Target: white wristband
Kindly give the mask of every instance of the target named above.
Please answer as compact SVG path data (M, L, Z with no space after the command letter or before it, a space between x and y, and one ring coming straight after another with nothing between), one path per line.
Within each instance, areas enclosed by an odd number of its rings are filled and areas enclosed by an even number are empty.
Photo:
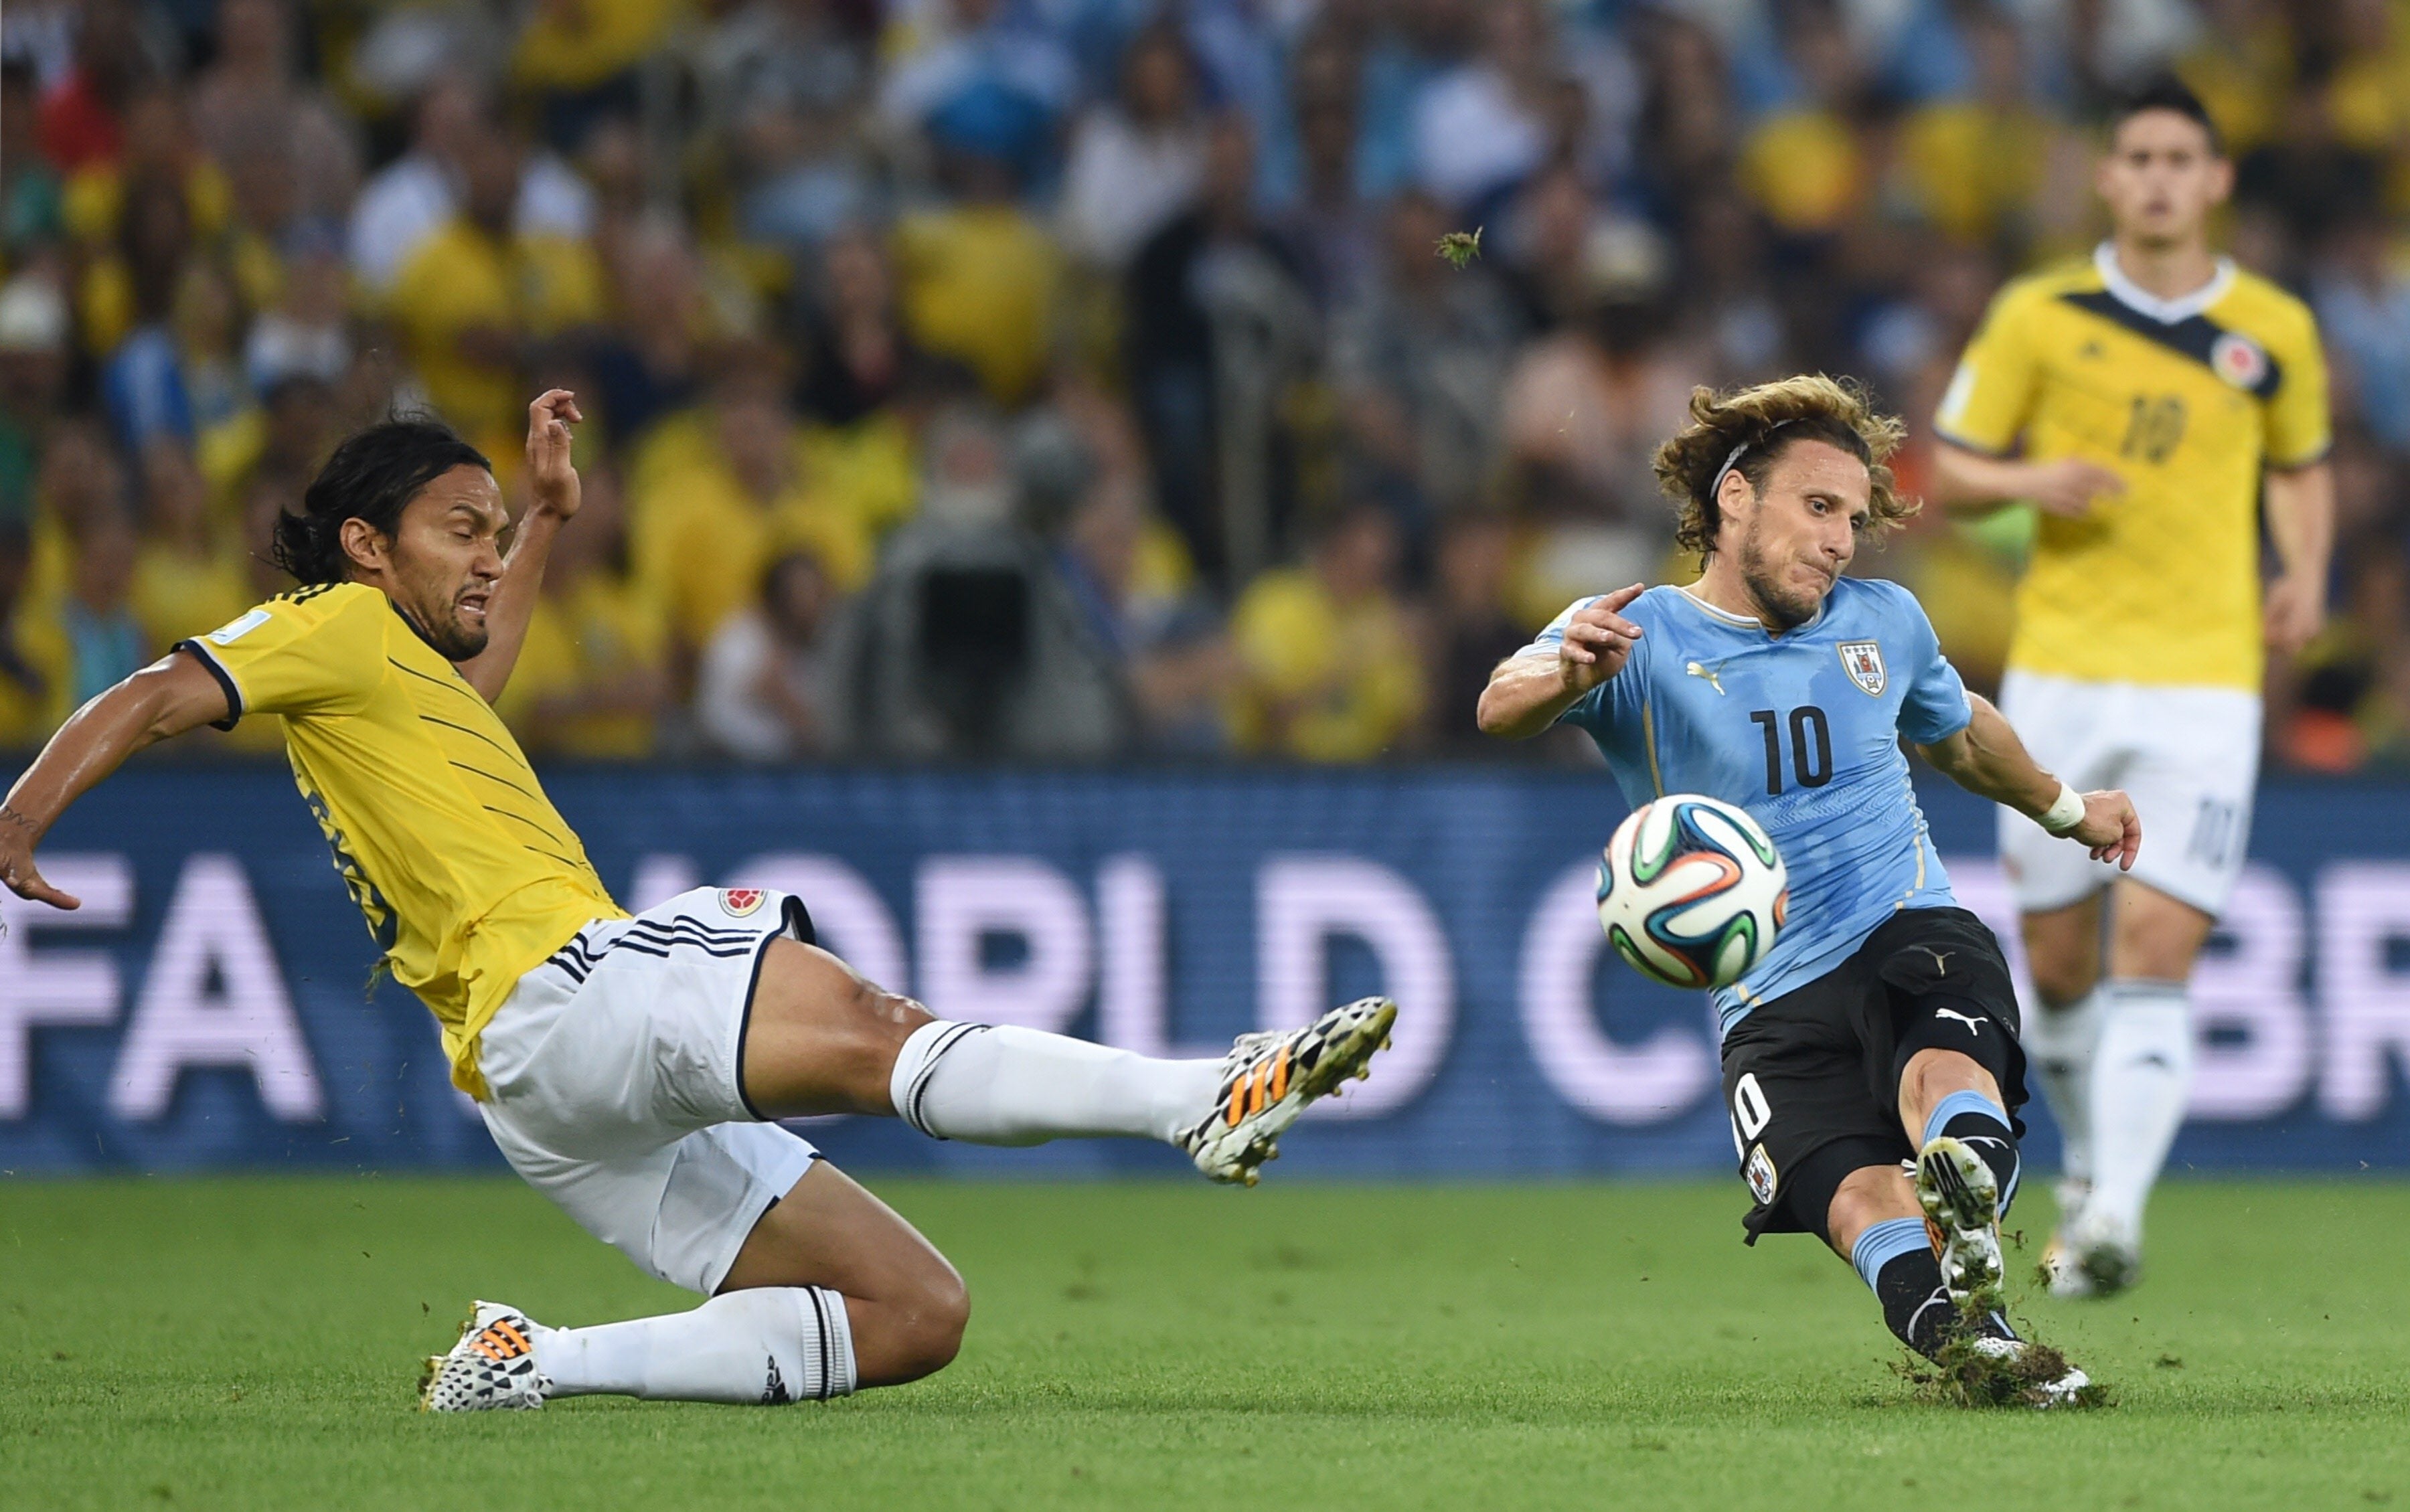
M2036 821L2048 834L2063 836L2081 823L2086 812L2083 795L2062 780L2057 797L2046 811L2036 817Z

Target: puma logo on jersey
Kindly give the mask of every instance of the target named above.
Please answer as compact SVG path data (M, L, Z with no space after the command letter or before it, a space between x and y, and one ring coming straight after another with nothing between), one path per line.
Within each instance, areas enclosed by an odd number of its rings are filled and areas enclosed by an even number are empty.
M1936 1017L1945 1017L1957 1020L1967 1025L1971 1036L1980 1038L1980 1032L1983 1022L1982 1017L1969 1015L1943 1008L1937 1008L1933 1010Z
M1686 675L1705 679L1719 695L1723 695L1725 691L1720 685L1718 669L1706 666L1692 660L1686 666Z

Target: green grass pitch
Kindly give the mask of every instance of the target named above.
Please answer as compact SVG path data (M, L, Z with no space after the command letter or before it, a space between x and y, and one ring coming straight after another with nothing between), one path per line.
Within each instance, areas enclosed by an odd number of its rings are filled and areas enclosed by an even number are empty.
M2410 1507L2410 1324L2401 1301L2410 1247L2410 1185L2376 1182L2178 1184L2156 1203L2151 1276L2127 1301L2079 1306L2029 1300L2020 1311L2118 1390L2120 1404L2101 1414L1966 1413L1920 1404L1898 1378L1870 1299L1846 1269L1805 1238L1740 1247L1736 1184L1366 1187L1275 1181L1252 1193L1189 1185L871 1183L952 1256L971 1283L975 1318L960 1361L932 1381L830 1404L761 1410L578 1400L534 1414L438 1420L413 1411L415 1358L447 1345L472 1295L508 1299L550 1323L591 1322L684 1306L511 1180L0 1181L0 1508L597 1508L1425 1507ZM2037 1240L2049 1217L2039 1189L2016 1217Z

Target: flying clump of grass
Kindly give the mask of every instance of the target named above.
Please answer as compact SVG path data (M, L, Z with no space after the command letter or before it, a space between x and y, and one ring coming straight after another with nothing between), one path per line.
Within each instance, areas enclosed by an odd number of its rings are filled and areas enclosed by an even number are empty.
M2064 1353L2029 1337L2025 1348L2013 1357L2002 1358L1976 1347L1982 1325L1990 1310L1987 1299L1975 1299L1962 1309L1961 1327L1931 1360L1912 1355L1895 1367L1922 1399L1938 1404L1967 1408L2051 1406L2047 1386L2064 1376L2071 1367ZM2078 1389L2072 1397L2054 1404L2061 1408L2092 1409L2114 1406L2114 1393L2108 1386L2096 1380Z
M1463 270L1479 254L1483 227L1476 226L1472 232L1452 231L1440 238L1436 247L1436 254L1458 270Z

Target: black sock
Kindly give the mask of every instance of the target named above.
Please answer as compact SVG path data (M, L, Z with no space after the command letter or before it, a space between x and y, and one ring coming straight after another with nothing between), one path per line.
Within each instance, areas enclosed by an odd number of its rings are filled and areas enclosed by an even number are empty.
M2004 1110L1978 1092L1961 1091L1945 1098L1927 1122L1926 1139L1944 1134L1965 1142L1992 1170L1999 1195L1998 1211L2005 1214L2013 1197L2021 1170L2020 1151Z
M1894 1256L1877 1273L1873 1289L1883 1306L1886 1323L1896 1336L1919 1354L1932 1359L1949 1339L1966 1331L1999 1338L2016 1338L2014 1331L1998 1312L1989 1314L1970 1330L1962 1327L1958 1311L1942 1281L1937 1258L1927 1246Z
M1886 1324L1909 1348L1929 1358L1935 1355L1955 1327L1955 1310L1940 1277L1938 1259L1927 1245L1899 1254L1883 1265L1874 1279L1873 1288L1883 1308Z

